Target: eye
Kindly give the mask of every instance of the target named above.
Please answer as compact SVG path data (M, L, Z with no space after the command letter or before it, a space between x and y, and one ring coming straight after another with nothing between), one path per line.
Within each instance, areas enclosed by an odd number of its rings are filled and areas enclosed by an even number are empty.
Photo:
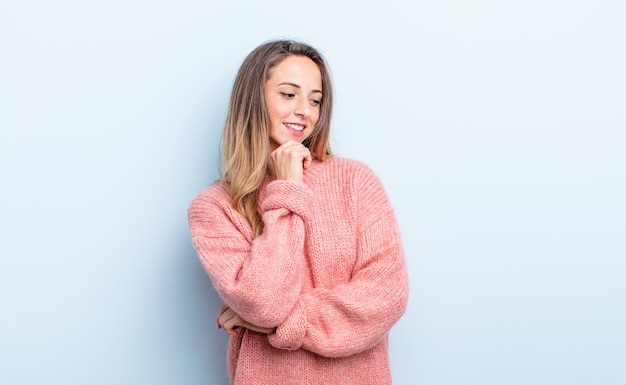
M315 106L317 106L321 105L321 100L317 99L311 99L311 104Z
M287 98L291 98L295 97L295 94L286 92L281 92L281 96L282 95Z

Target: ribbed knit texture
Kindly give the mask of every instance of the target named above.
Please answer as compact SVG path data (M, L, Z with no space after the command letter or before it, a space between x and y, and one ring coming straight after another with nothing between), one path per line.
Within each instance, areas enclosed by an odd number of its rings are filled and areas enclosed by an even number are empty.
M263 233L254 240L248 220L235 210L226 191L218 184L213 184L200 193L190 205L188 215L193 244L203 265L222 299L245 320L262 327L277 327L276 333L269 336L244 329L229 340L228 372L233 385L327 384L332 385L391 385L386 334L405 311L408 297L408 280L400 236L393 210L379 180L373 172L361 162L336 157L326 162L314 161L304 175L304 184L266 177L260 195L259 211L265 225Z

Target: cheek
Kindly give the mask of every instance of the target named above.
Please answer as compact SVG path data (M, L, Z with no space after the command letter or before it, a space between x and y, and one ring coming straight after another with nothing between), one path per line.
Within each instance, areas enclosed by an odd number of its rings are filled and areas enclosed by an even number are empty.
M266 97L266 105L269 116L272 121L278 118L279 113L280 109L280 104L272 97Z
M269 106L268 110L270 115L271 120L279 120L283 118L289 114L288 109L289 108L286 108L284 104L280 103L274 103L273 105Z
M317 110L314 115L312 120L315 126L319 120L321 113L320 109L317 109Z

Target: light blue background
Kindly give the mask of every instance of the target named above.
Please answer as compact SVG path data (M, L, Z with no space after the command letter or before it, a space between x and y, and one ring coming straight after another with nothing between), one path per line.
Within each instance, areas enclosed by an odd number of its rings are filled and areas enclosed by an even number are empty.
M395 385L626 384L626 171L626 8L623 1L392 1L364 3L268 1L213 2L209 1L0 1L0 384L226 384L224 350L226 338L213 321L219 302L191 247L185 213L193 196L217 177L218 142L233 77L244 56L263 40L284 37L306 40L325 53L334 75L337 99L331 144L337 154L367 162L380 176L394 205L402 231L411 280L411 295L407 313L391 332L391 361Z

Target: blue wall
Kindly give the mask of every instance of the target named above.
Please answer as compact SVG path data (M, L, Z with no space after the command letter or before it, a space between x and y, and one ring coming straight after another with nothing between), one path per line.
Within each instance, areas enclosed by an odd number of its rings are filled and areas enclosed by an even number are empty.
M263 40L282 37L302 39L320 48L331 64L338 96L331 143L336 153L367 162L381 177L398 215L411 276L411 297L407 313L391 332L391 361L395 384L547 384L624 384L626 355L626 171L626 67L624 3L619 1L387 1L383 6L330 2L151 2L144 0L93 2L0 1L0 384L226 384L224 349L227 337L215 328L215 315L220 303L190 244L185 209L195 194L217 177L218 142L233 77L243 57Z

